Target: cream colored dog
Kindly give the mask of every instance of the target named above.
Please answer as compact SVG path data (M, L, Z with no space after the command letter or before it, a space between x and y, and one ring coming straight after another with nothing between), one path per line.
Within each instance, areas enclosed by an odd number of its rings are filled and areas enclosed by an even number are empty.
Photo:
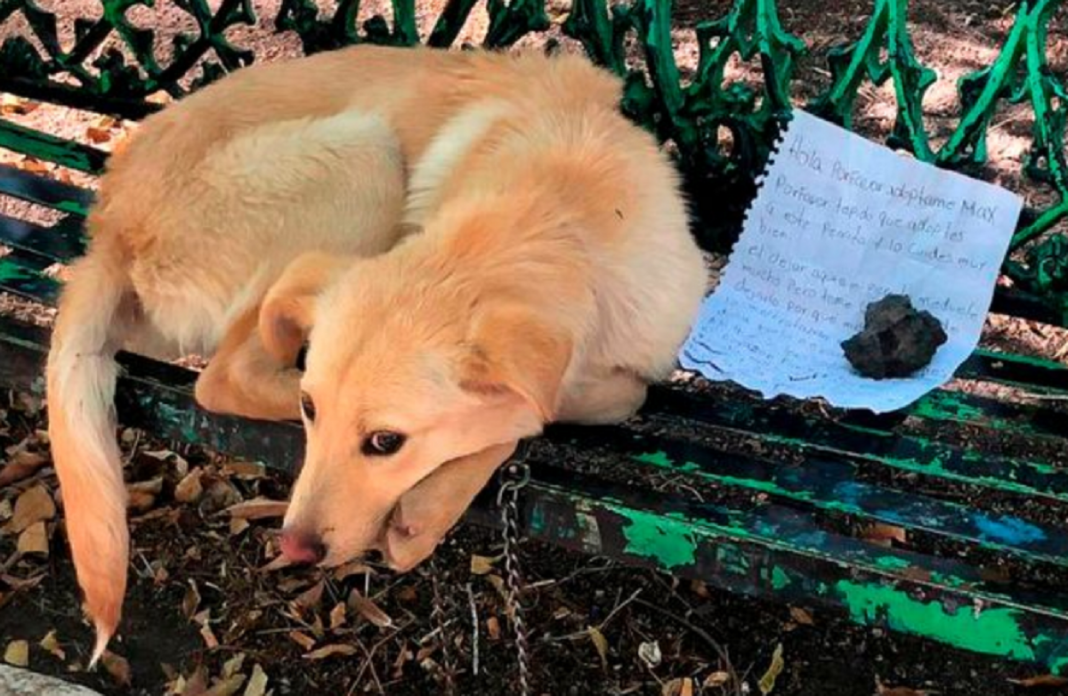
M620 83L580 58L361 47L240 71L146 120L129 146L113 156L89 224L92 240L63 295L48 365L50 430L78 577L98 633L97 657L117 627L125 588L128 546L121 467L112 412L117 350L124 347L164 357L191 351L213 356L197 383L196 398L208 409L267 419L304 418L308 449L284 524L283 551L295 560L333 565L377 548L399 570L425 558L520 439L535 435L550 421L609 422L627 418L642 404L648 383L667 376L703 295L706 271L691 238L675 171L652 137L619 115ZM293 367L303 345L308 345L305 373Z

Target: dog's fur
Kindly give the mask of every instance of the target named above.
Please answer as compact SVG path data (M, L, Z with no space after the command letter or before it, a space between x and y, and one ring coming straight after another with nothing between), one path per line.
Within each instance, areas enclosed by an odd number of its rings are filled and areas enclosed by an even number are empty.
M98 632L98 657L118 624L127 573L125 496L111 406L117 370L113 354L123 346L165 358L190 351L213 356L197 383L196 398L208 409L270 419L300 418L302 401L317 414L306 422L309 446L285 522L286 534L322 539L328 566L379 548L395 568L407 569L425 558L520 438L535 435L549 421L608 422L627 418L643 403L647 383L667 377L704 292L706 271L690 234L675 172L652 138L618 114L619 81L578 58L360 47L238 72L146 120L130 144L112 158L90 221L91 244L64 291L48 365L50 431L78 576ZM377 430L404 433L404 446L390 457L366 455L367 438ZM293 366L303 344L309 344L303 376Z

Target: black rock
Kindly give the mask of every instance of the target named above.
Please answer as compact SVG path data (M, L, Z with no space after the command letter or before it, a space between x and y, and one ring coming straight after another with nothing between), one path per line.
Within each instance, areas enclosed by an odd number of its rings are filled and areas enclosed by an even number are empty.
M869 304L865 312L865 329L841 344L847 358L856 371L862 375L874 379L897 378L910 376L930 363L937 349L946 342L948 338L939 320L926 311L917 311L912 305L909 297L902 295L889 295L878 301Z

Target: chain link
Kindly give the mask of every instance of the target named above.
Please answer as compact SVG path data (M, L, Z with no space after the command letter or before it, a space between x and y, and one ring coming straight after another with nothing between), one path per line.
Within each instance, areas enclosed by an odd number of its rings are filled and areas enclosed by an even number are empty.
M529 482L530 474L529 467L525 460L525 446L513 461L502 470L502 483L498 493L497 502L503 527L504 555L506 575L508 610L511 616L515 639L519 676L520 696L529 696L530 688L529 645L527 633L523 618L523 609L519 597L521 586L519 570L518 547L520 538L518 526L519 515L518 508L518 492Z
M433 604L431 616L438 634L441 645L441 664L444 682L444 696L454 696L456 692L454 665L449 647L448 634L446 630L446 614L439 586L439 579L438 566L431 556L430 571L433 595Z

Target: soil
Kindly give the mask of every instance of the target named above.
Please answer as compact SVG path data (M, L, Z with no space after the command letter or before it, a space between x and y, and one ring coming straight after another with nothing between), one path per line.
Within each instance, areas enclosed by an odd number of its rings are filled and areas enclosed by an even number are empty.
M141 509L133 511L131 586L120 638L111 646L129 668L129 687L118 657L108 670L84 671L92 632L82 619L60 511L46 526L49 554L15 554L17 535L3 528L18 497L37 485L56 495L55 477L49 466L42 405L24 395L10 395L0 418L0 440L9 466L38 453L36 473L0 488L0 650L14 640L30 641L30 666L114 694L202 693L209 684L218 695L262 668L273 694L435 693L498 694L517 689L516 654L500 586L505 575L497 533L466 525L457 530L428 566L400 578L376 568L341 579L295 569L263 570L275 557L276 518L237 523L220 510L238 500L286 498L288 480L198 449L175 452L146 433L123 431L129 482L142 484ZM522 597L530 639L533 694L754 694L780 643L785 666L771 693L786 696L910 696L921 693L976 696L1068 692L1063 686L1019 686L1009 681L1041 677L1042 668L962 652L915 638L853 625L838 615L730 595L704 586L527 541L521 545ZM927 96L928 125L943 139L956 119L955 79L991 61L1012 20L1011 2L917 0L911 4L916 55L941 75ZM805 37L813 51L801 64L800 98L811 96L827 79L825 56L830 46L857 37L870 11L870 2L779 0L784 28ZM1033 205L1048 202L1049 193L1018 177L1032 123L1023 107L1006 107L989 136L990 165L981 174L1024 193ZM1064 360L1068 357L1068 332L995 316L983 339L989 347ZM110 148L129 124L100 122L99 116L46 106L5 116L54 134L86 141L91 127L112 133L96 145ZM693 24L728 11L728 0L678 0L675 50L684 75L697 64ZM887 134L894 114L892 87L866 88L860 101L856 127L874 138ZM255 48L262 61L294 55L300 49L294 37L274 34L267 25L233 31L234 42ZM130 16L168 36L192 27L169 2L152 9L138 5ZM992 509L1009 508L1025 518L1064 524L1068 509L988 496L978 502ZM1052 67L1061 74L1068 64L1063 12L1049 31ZM7 297L0 299L0 310L46 325L50 311ZM63 15L94 16L100 9L94 0L63 0ZM417 0L419 24L425 34L436 16L441 0ZM24 207L0 196L0 211L49 221L47 211ZM460 41L478 42L487 25L482 3ZM758 80L759 65L734 62L727 78ZM1023 577L1009 565L1014 581L1062 586L1064 576ZM389 12L389 0L364 0L360 16ZM355 589L392 620L389 626L361 599L341 610ZM279 0L253 0L260 18L272 18ZM949 488L937 494L972 503L979 492ZM189 501L189 471L198 472L204 493ZM744 453L754 444L740 439L709 444ZM1007 440L990 443L1009 453L1029 445ZM334 645L349 653L314 659L322 648ZM73 173L41 165L53 174L91 185ZM884 485L916 486L911 479L878 481ZM650 487L690 485L649 478ZM54 630L58 646L38 644ZM551 3L551 14L558 16L568 3ZM1002 568L1001 558L972 559ZM70 40L72 26L63 25L60 39ZM0 161L27 163L0 151ZM61 0L39 1L41 7L56 8ZM0 25L0 40L17 25ZM926 549L922 536L909 541Z

